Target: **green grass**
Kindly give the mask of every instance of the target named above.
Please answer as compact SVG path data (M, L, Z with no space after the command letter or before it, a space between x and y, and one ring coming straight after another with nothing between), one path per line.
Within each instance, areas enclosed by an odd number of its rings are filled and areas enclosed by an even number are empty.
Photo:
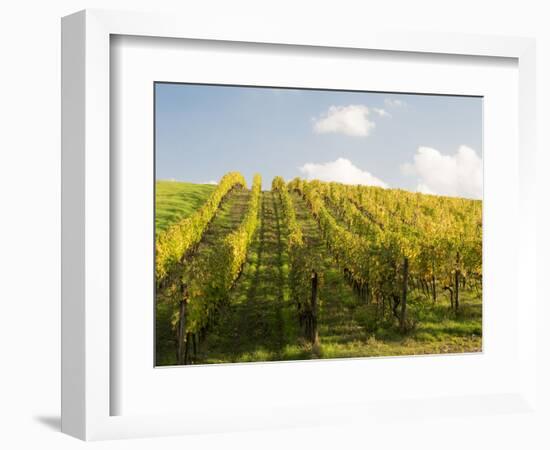
M215 185L203 184L196 184L184 182L166 181L156 181L156 214L155 218L156 234L164 230L174 223L190 215L202 206L216 187Z
M288 261L286 238L287 233L277 196L264 191L261 198L260 224L249 250L243 272L232 290L229 303L223 306L217 318L199 344L195 362L200 364L237 362L428 354L472 352L480 351L482 346L482 312L481 299L472 292L462 291L460 312L456 314L450 310L448 295L441 290L436 304L417 291L410 292L408 315L415 325L408 333L401 334L396 320L387 314L383 320L377 318L375 305L368 305L355 295L322 241L317 224L301 198L293 194L297 219L302 228L309 252L316 257L321 275L319 289L319 346L314 348L302 338L296 308L290 297L287 281ZM220 240L238 226L246 210L250 194L248 190L239 189L231 192L223 202L194 255L183 263L179 269L184 276L205 261L209 253L215 251ZM158 365L176 364L175 336L171 326L172 307L169 301L172 291L168 288L157 295L156 348ZM176 196L184 192L183 188L173 190ZM188 183L181 183L187 186L188 192L194 192ZM200 191L211 186L197 185ZM188 208L191 200L183 200ZM165 189L165 196L171 196Z

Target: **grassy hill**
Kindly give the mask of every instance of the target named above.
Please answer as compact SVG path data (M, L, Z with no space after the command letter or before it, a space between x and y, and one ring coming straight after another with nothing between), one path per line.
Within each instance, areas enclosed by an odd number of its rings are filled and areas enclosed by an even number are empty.
M208 184L198 184L183 182L161 180L156 182L156 209L155 224L156 234L164 230L173 223L183 218L187 217L199 208L208 198L216 186Z

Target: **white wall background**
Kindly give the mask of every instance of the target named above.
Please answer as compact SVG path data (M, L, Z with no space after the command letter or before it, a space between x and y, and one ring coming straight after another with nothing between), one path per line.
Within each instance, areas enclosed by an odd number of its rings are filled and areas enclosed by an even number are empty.
M174 10L194 15L208 26L211 15L222 15L239 27L239 22L264 17L278 26L333 30L338 27L377 28L434 31L450 31L486 34L531 36L538 38L538 121L540 233L538 238L540 287L546 278L548 239L544 230L549 230L550 181L545 169L549 167L550 132L550 15L543 0L477 0L443 1L439 0L317 1L229 1L59 0L55 1L11 0L0 5L0 186L2 213L0 220L0 337L2 369L0 375L0 447L10 449L44 447L64 449L81 448L86 444L59 433L60 291L60 17L84 8L126 9L147 11ZM200 448L343 448L347 447L410 448L548 448L550 438L542 431L550 422L549 416L538 423L526 417L500 416L471 419L445 419L423 426L413 420L387 427L386 439L373 441L366 425L364 430L341 427L172 438L93 443L94 448L149 448L153 446ZM547 345L539 350L542 375L550 379L549 351ZM539 293L540 315L548 311L548 295ZM541 328L541 340L550 345L549 332ZM550 405L549 389L544 386L540 393Z

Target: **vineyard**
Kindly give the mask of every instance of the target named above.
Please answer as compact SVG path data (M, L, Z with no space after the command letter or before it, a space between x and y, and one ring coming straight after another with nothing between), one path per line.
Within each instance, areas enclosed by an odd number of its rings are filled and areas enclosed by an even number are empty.
M196 364L470 352L481 351L482 344L482 201L421 194L400 190L295 179L288 182L277 176L271 183L271 191L262 191L262 178L256 174L250 187L240 173L230 171L215 185L158 181L156 189L156 365Z

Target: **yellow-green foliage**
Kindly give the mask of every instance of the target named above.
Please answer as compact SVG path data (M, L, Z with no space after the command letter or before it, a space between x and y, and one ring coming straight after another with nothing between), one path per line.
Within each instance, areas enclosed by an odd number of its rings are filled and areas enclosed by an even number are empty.
M316 271L320 275L320 266L317 255L310 251L304 243L303 234L302 230L296 219L296 214L294 205L286 184L281 177L275 177L272 183L272 190L278 193L283 212L285 224L287 229L288 237L289 270L288 277L291 297L296 304L301 318L310 312L311 306L309 301L312 271Z
M156 277L157 283L161 282L191 247L199 242L206 228L215 214L221 201L228 192L236 186L246 186L244 178L239 172L230 172L223 177L214 191L203 206L199 210L189 217L187 217L174 224L163 232L159 234L156 240Z
M409 275L414 281L445 285L458 270L462 278L469 282L481 283L482 264L481 215L481 201L441 197L403 191L361 186L352 186L295 179L288 186L302 195L319 224L323 237L339 264L350 272L353 279L360 284L368 283L374 295L380 295L388 297L399 295L401 283L401 270L405 257L409 263Z
M258 223L258 213L260 209L261 181L260 175L255 174L252 187L252 194L249 207L246 215L238 229L233 232L226 237L220 250L221 254L225 252L225 258L227 262L225 285L229 289L238 275L243 264L245 262L248 246L257 227Z
M261 194L261 175L255 175L251 191L251 196L247 211L238 228L226 236L219 247L212 252L205 266L201 268L201 273L195 273L191 283L189 294L189 308L188 329L192 332L198 331L207 325L212 313L216 311L220 303L226 299L232 286L238 277L245 261L250 243L258 226Z
M283 209L285 223L288 230L288 242L289 248L303 246L303 236L302 231L297 222L293 203L288 191L286 184L282 177L277 176L273 179L272 186L272 191L277 192Z

